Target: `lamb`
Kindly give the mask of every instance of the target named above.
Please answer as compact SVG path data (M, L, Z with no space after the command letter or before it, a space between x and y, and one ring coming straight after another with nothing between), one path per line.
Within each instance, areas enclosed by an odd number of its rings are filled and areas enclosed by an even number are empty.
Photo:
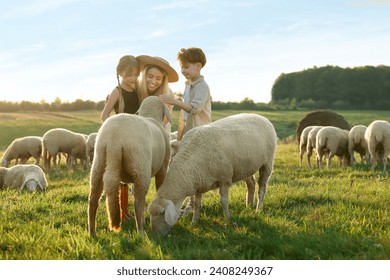
M154 95L143 100L138 113L140 115L120 114L112 116L105 121L98 132L90 177L90 189L88 213L89 227L89 233L94 236L96 232L96 214L99 201L103 191L106 196L107 213L109 220L109 229L119 232L121 225L121 221L119 197L119 181L134 183L134 208L137 231L142 235L144 230L144 210L146 197L152 177L155 177L156 188L159 188L166 175L170 158L170 150L169 135L163 125L164 116L170 117L169 109Z
M42 146L43 150L42 153L44 165L44 169L50 170L50 161L53 157L53 163L56 171L58 174L57 155L60 153L66 153L70 157L67 161L68 169L72 169L74 165L77 158L78 158L84 163L86 160L86 139L84 135L79 133L74 132L66 129L60 128L51 129L44 134L42 138Z
M367 143L364 137L365 132L367 128L366 126L362 125L355 125L350 130L348 138L349 138L348 143L348 150L351 157L351 162L352 166L355 162L354 151L355 153L355 151L360 154L361 161L363 164L364 160L368 161L368 150Z
M336 155L340 158L340 163L349 164L350 162L350 155L348 151L348 130L344 130L337 127L330 126L326 126L319 130L316 137L317 165L318 168L321 168L323 155L327 153L327 167L329 169L332 157Z
M42 150L42 146L41 142L42 138L38 136L27 136L15 139L8 147L5 152L2 159L2 167L9 167L10 162L14 159L16 160L15 165L18 164L19 159L21 159L21 163L26 163L30 157L34 157L35 161L34 164L39 165Z
M303 156L305 152L307 149L308 136L309 132L316 126L308 126L304 128L300 136L299 144L300 154L300 166L302 166Z
M311 162L311 158L313 151L313 149L316 149L316 138L318 131L324 126L314 126L309 132L308 134L306 147L307 151L307 155L308 163L309 168L312 168Z
M47 181L44 173L42 169L38 165L30 164L26 164L24 165L16 165L10 168L0 167L0 189L5 188L10 188L22 190L35 191L47 191Z
M220 199L225 217L229 220L228 201L228 193L231 183L243 180L250 180L255 173L259 170L257 211L261 210L265 194L267 182L272 172L275 154L277 137L274 127L268 119L255 114L238 114L221 119L207 125L193 128L184 135L177 153L171 163L166 177L162 185L157 191L156 196L148 208L151 217L152 231L166 234L179 218L181 205L187 196L195 195L195 204L192 222L197 224L199 217L199 211L202 193L219 187ZM253 199L255 188L248 189L247 200Z
M367 143L372 165L372 169L375 169L376 164L381 163L383 164L383 171L386 172L386 167L387 157L390 152L390 122L383 120L374 120L367 128L364 137Z
M96 140L97 133L90 133L92 134L88 135L86 142L86 152L87 164L88 170L92 164L93 160L94 149Z

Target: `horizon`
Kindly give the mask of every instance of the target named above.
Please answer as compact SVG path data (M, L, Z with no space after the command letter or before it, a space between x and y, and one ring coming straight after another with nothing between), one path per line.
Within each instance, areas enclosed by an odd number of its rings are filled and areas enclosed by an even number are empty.
M203 49L208 59L202 73L210 87L213 101L230 102L239 102L248 97L256 103L270 103L272 84L280 75L322 66L355 67L390 65L390 56L386 46L390 45L390 0L320 1L299 0L295 1L245 0L240 2L203 0L190 2L181 0L140 2L117 0L110 1L64 0L55 1L43 0L11 2L4 4L0 13L0 31L5 39L0 48L0 89L2 101L12 101L52 102L58 97L63 102L72 102L78 99L96 101L104 100L116 85L115 68L120 57L125 54L161 56L166 59L179 74L180 80L169 85L174 92L183 92L185 83L175 56L180 48L195 46Z

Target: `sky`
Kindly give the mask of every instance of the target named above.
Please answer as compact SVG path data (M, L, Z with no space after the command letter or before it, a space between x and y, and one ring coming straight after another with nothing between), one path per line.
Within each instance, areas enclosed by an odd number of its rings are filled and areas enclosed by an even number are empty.
M207 62L201 73L210 87L213 101L238 102L250 97L254 102L270 103L272 86L279 75L311 68L332 65L347 67L390 65L390 0L242 0L238 1L206 0L137 1L129 0L16 0L0 2L0 101L14 101L52 102L58 97L63 102L71 102L77 99L97 101L104 100L116 85L116 66L120 57L127 54L138 55L144 54L166 58L180 76L179 82L169 84L173 92L183 92L184 81L176 55L181 48L200 47L206 54Z

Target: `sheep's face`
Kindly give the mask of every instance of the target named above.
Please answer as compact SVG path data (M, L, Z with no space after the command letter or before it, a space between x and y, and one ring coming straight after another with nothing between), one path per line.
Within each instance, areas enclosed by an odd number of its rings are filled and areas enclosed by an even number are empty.
M25 189L32 192L35 191L44 191L44 190L37 180L32 178L25 181L21 188L22 190Z
M169 232L171 228L171 226L165 221L165 217L164 213L161 213L161 214L153 216L151 216L151 222L152 230L153 232L158 233L162 235L167 235Z
M151 217L151 221L152 231L165 235L169 232L171 228L178 220L180 211L177 211L172 201L167 199L161 198L157 198L152 201L149 207L148 211Z

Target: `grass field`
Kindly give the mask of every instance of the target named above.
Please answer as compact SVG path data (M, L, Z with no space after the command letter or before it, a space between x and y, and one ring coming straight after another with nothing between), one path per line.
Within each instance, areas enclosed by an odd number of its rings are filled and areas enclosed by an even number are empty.
M229 198L232 220L228 223L224 220L217 190L204 194L203 203L204 207L198 225L191 225L191 215L182 217L168 236L164 237L151 233L149 217L146 213L146 235L142 238L136 233L134 220L123 224L120 234L107 230L107 217L103 198L98 208L97 227L97 238L90 238L87 229L87 214L89 187L89 172L81 170L68 172L62 164L60 174L48 173L49 190L45 193L30 193L2 189L0 199L0 259L44 260L49 259L79 260L84 259L267 259L287 260L298 259L360 259L365 260L390 259L390 176L378 169L372 172L368 166L359 164L354 167L339 167L337 160L333 160L331 168L320 170L299 166L297 143L280 144L277 149L274 171L268 186L263 211L259 213L245 206L245 185L240 182L231 187ZM84 133L96 132L100 126L99 112L55 113L0 113L0 157L14 138L29 135L43 135L49 128L62 127ZM283 139L294 134L297 123L307 112L257 112L269 118L276 128L279 138ZM367 124L376 119L390 120L388 112L365 112L349 111L341 113L351 125ZM214 111L213 120L233 114L239 111ZM154 198L155 188L152 183L147 198L148 203ZM174 111L173 121L179 117ZM178 126L174 122L173 131Z

